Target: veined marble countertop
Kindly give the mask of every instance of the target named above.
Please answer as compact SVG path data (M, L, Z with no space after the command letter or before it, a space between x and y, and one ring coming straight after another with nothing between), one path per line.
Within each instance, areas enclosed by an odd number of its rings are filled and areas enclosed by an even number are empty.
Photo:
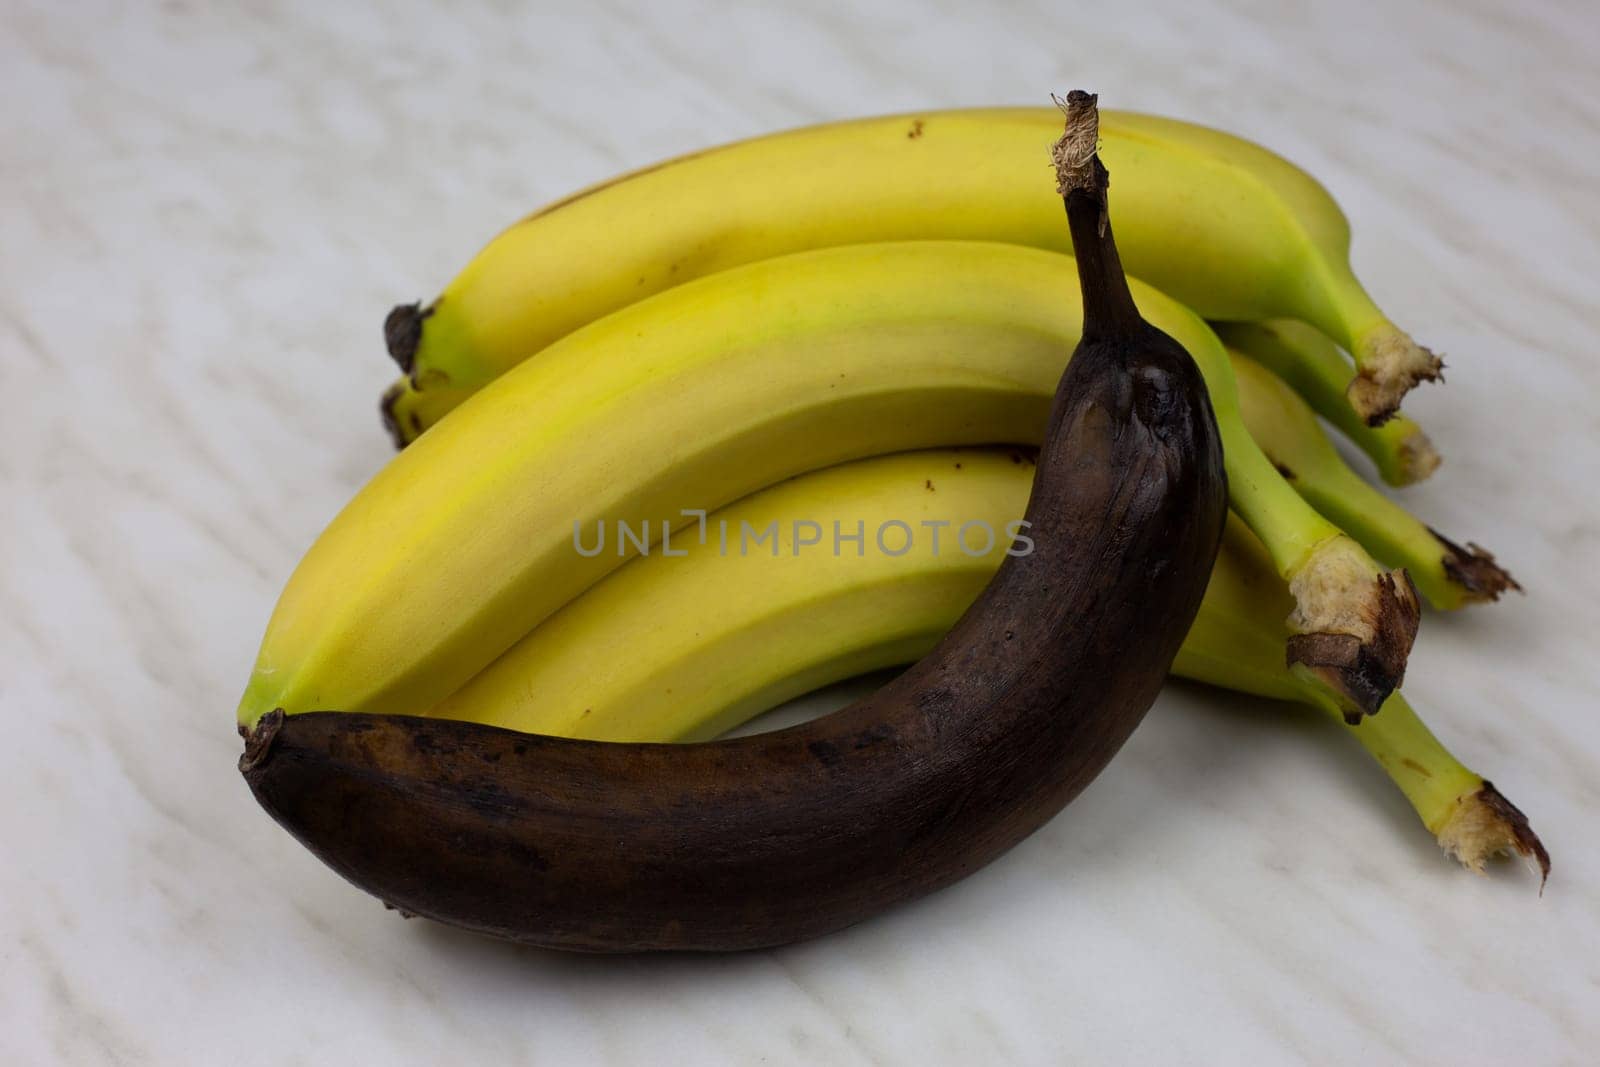
M1600 1056L1600 662L1599 319L1594 299L1600 271L1600 19L1587 4L1182 2L1134 15L1122 5L838 3L728 14L716 4L585 5L581 15L506 11L506 5L256 5L9 2L0 19L0 370L7 410L0 422L0 654L6 741L0 748L0 1063L586 1063L1594 1063ZM588 959L517 948L395 916L332 874L259 811L237 774L233 709L273 601L299 555L338 508L390 454L373 402L392 372L377 327L392 302L430 296L496 231L531 207L624 169L718 142L818 120L938 106L1044 102L1046 92L1083 85L1110 105L1198 119L1265 142L1320 176L1354 220L1356 267L1383 306L1450 361L1449 386L1423 388L1408 405L1448 455L1443 471L1404 499L1442 530L1492 546L1529 590L1498 606L1426 620L1406 692L1448 744L1528 812L1556 860L1547 891L1515 864L1475 879L1442 857L1396 790L1335 725L1288 708L1172 685L1118 761L1066 813L999 862L956 887L839 935L788 949L722 958Z

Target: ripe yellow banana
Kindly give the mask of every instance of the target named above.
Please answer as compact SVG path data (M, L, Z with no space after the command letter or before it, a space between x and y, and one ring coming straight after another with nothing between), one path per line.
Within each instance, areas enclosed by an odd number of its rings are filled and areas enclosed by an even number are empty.
M507 374L381 470L322 534L292 576L269 625L238 715L246 729L275 709L421 712L455 690L552 612L624 561L636 548L614 539L592 556L577 550L575 526L588 542L597 521L648 529L651 543L688 521L683 509L712 509L784 478L846 460L910 448L1040 440L1055 382L1078 339L1082 314L1073 259L1021 246L967 242L907 242L834 248L758 262L669 290L598 321ZM1225 449L1231 502L1272 551L1274 564L1296 589L1289 641L1301 666L1340 696L1350 714L1375 711L1401 676L1418 617L1415 594L1403 573L1389 575L1286 484L1242 428L1227 355L1209 328L1191 312L1146 286L1134 286L1144 316L1184 345L1205 372Z
M1339 410L1351 415L1349 428L1359 442L1376 446L1369 449L1392 484L1418 479L1438 464L1425 437L1412 421L1401 416L1374 430L1352 416L1342 397L1314 387L1332 380L1325 374L1298 392L1272 371L1230 346L1242 422L1269 460L1312 507L1352 536L1377 559L1393 567L1405 569L1430 605L1450 611L1469 604L1496 600L1505 590L1521 588L1488 551L1470 541L1465 547L1443 536L1367 484L1342 458L1327 437L1303 395L1333 397ZM401 426L414 430L439 409L440 391L411 389L403 377L385 395L385 410L400 443ZM1315 338L1308 352L1323 351L1342 361L1330 342L1305 325L1283 321L1266 324L1214 324L1222 337L1275 338L1268 330L1283 329L1286 336ZM1318 361L1285 360L1281 347L1274 362L1293 373L1314 374Z
M717 512L672 556L639 556L550 617L428 715L536 733L611 741L692 741L712 738L795 696L860 673L915 661L936 643L983 588L1007 551L1026 552L1026 530L1009 533L1025 507L1032 478L1032 462L1014 450L972 449L906 453L863 460L808 474L751 495ZM1199 614L1174 665L1180 675L1239 691L1306 704L1337 715L1335 702L1283 666L1281 620L1290 605L1287 590L1259 542L1233 517ZM1549 862L1522 815L1442 746L1397 691L1379 716L1350 729L1399 786L1441 845L1474 870L1497 851L1512 850ZM739 530L773 528L777 536L754 550L740 549Z
M390 351L421 391L448 389L444 407L589 322L664 289L724 269L804 249L904 239L983 239L1065 251L1069 246L1058 199L1040 178L1045 151L1061 132L1061 116L1051 108L929 111L799 129L698 152L613 179L543 208L494 238L431 304L397 306L384 326ZM1439 361L1386 318L1355 279L1348 262L1349 224L1326 190L1302 170L1256 144L1204 127L1152 116L1107 111L1100 118L1100 155L1118 180L1112 211L1122 257L1129 271L1213 319L1248 320L1289 315L1312 323L1354 353L1359 373L1349 384L1349 399L1361 417L1378 423L1392 414L1411 385L1437 377Z
M1360 542L1365 549L1387 565L1405 568L1426 599L1437 609L1453 610L1475 602L1494 601L1506 590L1521 588L1484 548L1473 543L1460 545L1433 530L1371 487L1347 465L1327 437L1304 396L1333 398L1339 411L1351 416L1346 430L1374 456L1391 485L1423 478L1438 462L1423 433L1403 415L1374 430L1354 417L1340 395L1316 388L1332 380L1326 375L1313 377L1310 390L1303 387L1306 374L1315 376L1317 361L1286 360L1280 348L1275 363L1302 378L1300 393L1275 373L1230 347L1243 423L1263 452L1309 504ZM398 445L404 445L408 429L414 438L431 415L442 415L438 401L446 391L414 390L403 377L385 395L384 411ZM1315 337L1316 346L1305 349L1343 359L1324 337L1302 324L1283 321L1267 324L1213 324L1223 337L1275 337L1266 331L1282 328L1286 335Z
M1317 413L1329 421L1374 461L1383 480L1392 486L1405 486L1428 478L1439 466L1442 459L1419 425L1401 414L1378 426L1369 426L1347 402L1344 393L1352 371L1349 360L1328 337L1307 324L1287 319L1275 319L1259 322L1216 322L1212 324L1225 344L1255 360L1289 384ZM412 427L428 424L418 420Z
M1505 590L1521 588L1509 574L1495 563L1493 555L1476 544L1459 545L1434 531L1366 482L1347 465L1323 431L1313 411L1296 391L1266 368L1238 352L1230 351L1244 425L1267 457L1314 508L1357 539L1374 557L1394 567L1404 567L1425 598L1437 609L1453 610L1471 603L1497 600Z

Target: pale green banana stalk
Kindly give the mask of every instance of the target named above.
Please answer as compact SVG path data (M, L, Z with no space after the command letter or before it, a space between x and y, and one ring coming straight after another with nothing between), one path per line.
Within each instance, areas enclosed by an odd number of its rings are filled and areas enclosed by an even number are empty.
M1344 391L1354 369L1350 361L1333 341L1313 327L1291 319L1271 319L1258 322L1213 322L1213 326L1227 346L1252 358L1288 383L1318 415L1324 417L1373 460L1382 478L1389 486L1405 486L1428 478L1440 465L1441 457L1419 425L1401 414L1378 426L1371 426L1350 407Z
M1460 545L1439 534L1363 480L1338 453L1304 399L1270 370L1236 351L1230 350L1242 416L1250 435L1298 493L1320 513L1358 540L1375 558L1392 567L1404 567L1423 596L1437 609L1453 610L1471 603L1494 601L1507 589L1521 589L1512 576L1496 564L1493 555L1476 544Z

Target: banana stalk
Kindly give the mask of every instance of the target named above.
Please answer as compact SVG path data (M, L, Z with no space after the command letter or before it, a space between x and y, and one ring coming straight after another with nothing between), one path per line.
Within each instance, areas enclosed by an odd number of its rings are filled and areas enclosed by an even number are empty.
M1011 525L1023 514L1032 481L1031 457L1017 450L973 449L908 453L865 460L809 474L751 495L710 516L669 555L639 556L546 620L468 684L428 712L430 717L495 725L523 732L609 741L697 741L716 737L786 700L847 677L915 661L937 642L978 594L1008 552L1026 552L1028 533ZM1173 667L1177 674L1232 690L1311 706L1343 722L1337 702L1283 666L1281 621L1290 598L1261 543L1232 516L1203 603ZM1521 813L1441 745L1398 691L1389 697L1381 714L1349 730L1386 771L1445 850L1476 871L1496 852L1515 851L1548 870L1548 856ZM740 541L740 530L771 530L778 536L753 549Z
M1310 505L1353 536L1378 559L1391 566L1404 568L1425 598L1437 609L1454 610L1471 603L1497 600L1507 589L1521 589L1511 575L1496 564L1493 555L1476 544L1459 545L1436 532L1363 480L1342 459L1302 397L1269 370L1240 353L1230 352L1244 424L1264 453Z
M1441 457L1419 425L1401 414L1378 426L1370 426L1347 402L1344 391L1353 371L1349 360L1329 338L1310 325L1289 319L1274 319L1260 322L1213 322L1213 326L1227 346L1257 361L1290 385L1316 413L1329 421L1373 460L1383 481L1392 486L1405 486L1424 480L1440 466Z
M272 710L356 709L376 713L419 713L459 687L546 617L643 546L614 543L595 554L575 551L573 527L623 523L651 543L686 523L684 508L714 509L784 478L847 460L911 448L1041 440L1052 389L1082 330L1074 260L1011 244L909 242L834 248L754 263L669 290L600 320L517 367L387 464L320 536L289 581L271 621L238 714L247 731ZM1200 318L1155 290L1135 284L1134 295L1146 318L1184 346L1204 372L1224 444L1231 504L1262 539L1296 596L1288 643L1297 668L1340 699L1348 715L1375 712L1402 675L1419 614L1415 593L1402 571L1390 574L1295 493L1244 431L1227 354Z
M431 304L395 307L384 326L388 348L419 391L448 389L436 406L442 409L573 331L618 309L695 278L779 255L838 245L912 239L982 239L1064 251L1070 247L1057 200L1039 178L1041 157L1062 127L1051 108L1016 108L926 112L804 128L702 151L621 176L547 206L510 227L481 251ZM1439 361L1386 318L1350 271L1348 221L1324 188L1300 169L1258 145L1208 128L1147 115L1104 112L1099 127L1101 157L1118 178L1112 213L1124 262L1131 272L1213 319L1246 320L1288 316L1311 322L1354 354L1359 373L1347 380L1350 403L1362 419L1379 423L1393 414L1409 387L1437 377Z

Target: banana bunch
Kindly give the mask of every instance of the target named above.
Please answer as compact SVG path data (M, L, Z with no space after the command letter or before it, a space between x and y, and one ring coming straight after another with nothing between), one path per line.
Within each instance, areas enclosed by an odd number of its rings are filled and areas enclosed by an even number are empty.
M974 238L1056 250L1071 244L1054 198L1036 175L1041 152L1059 133L1060 117L1050 109L986 109L879 118L792 131L682 157L605 183L536 212L493 240L433 303L395 307L384 326L389 349L407 375L384 395L382 412L398 444L413 440L486 383L609 314L638 305L652 295L722 272L721 289L752 282L735 269L811 250L904 239ZM1356 280L1348 264L1349 228L1337 205L1312 177L1265 149L1218 131L1156 117L1107 112L1097 127L1100 157L1119 174L1116 216L1120 253L1131 272L1212 320L1305 319L1355 354L1354 369L1332 344L1278 344L1315 403L1330 401L1391 483L1425 478L1439 460L1415 424L1393 418L1402 396L1415 382L1437 378L1440 362L1385 317ZM1204 367L1228 440L1234 506L1263 540L1295 595L1286 653L1297 669L1327 689L1351 717L1373 713L1401 680L1419 619L1416 589L1345 537L1280 485L1234 418L1231 375L1207 338ZM905 447L969 442L958 435L905 443Z
M1069 231L1041 170L1061 117L1050 109L989 109L871 119L794 131L693 154L597 186L536 212L494 239L432 303L397 306L385 322L386 345L405 373L382 398L383 417L402 451L345 507L302 559L273 613L237 717L256 751L284 719L335 708L594 740L689 741L714 737L790 697L863 671L910 663L933 649L1021 542L1033 465L1067 355L1088 338ZM1231 518L1206 596L1174 668L1197 681L1300 703L1339 717L1388 772L1444 848L1474 870L1499 851L1549 861L1520 812L1438 743L1398 691L1424 600L1447 611L1519 588L1486 550L1446 539L1370 486L1344 463L1317 418L1333 423L1393 486L1425 479L1440 461L1423 431L1396 411L1408 388L1438 378L1441 362L1383 315L1350 272L1346 219L1317 182L1275 154L1230 135L1168 119L1104 112L1098 152L1118 178L1111 218L1139 314L1185 348L1204 376L1222 443ZM961 538L968 527L991 534L979 552Z
M506 373L399 455L364 488L317 541L292 577L267 633L240 715L246 727L273 708L357 707L389 713L418 713L452 692L546 616L629 557L631 546L575 558L570 530L604 519L654 531L657 540L688 521L685 510L712 510L783 478L848 460L905 449L998 442L1038 444L1063 358L1078 342L1083 316L1071 257L1014 244L917 241L841 246L763 260L678 286L591 323ZM1230 359L1215 335L1193 312L1149 287L1134 285L1145 317L1190 351L1205 376L1224 443L1231 504L1262 540L1294 595L1285 655L1353 718L1376 711L1401 678L1418 620L1417 595L1403 572L1387 570L1294 491L1244 428Z

